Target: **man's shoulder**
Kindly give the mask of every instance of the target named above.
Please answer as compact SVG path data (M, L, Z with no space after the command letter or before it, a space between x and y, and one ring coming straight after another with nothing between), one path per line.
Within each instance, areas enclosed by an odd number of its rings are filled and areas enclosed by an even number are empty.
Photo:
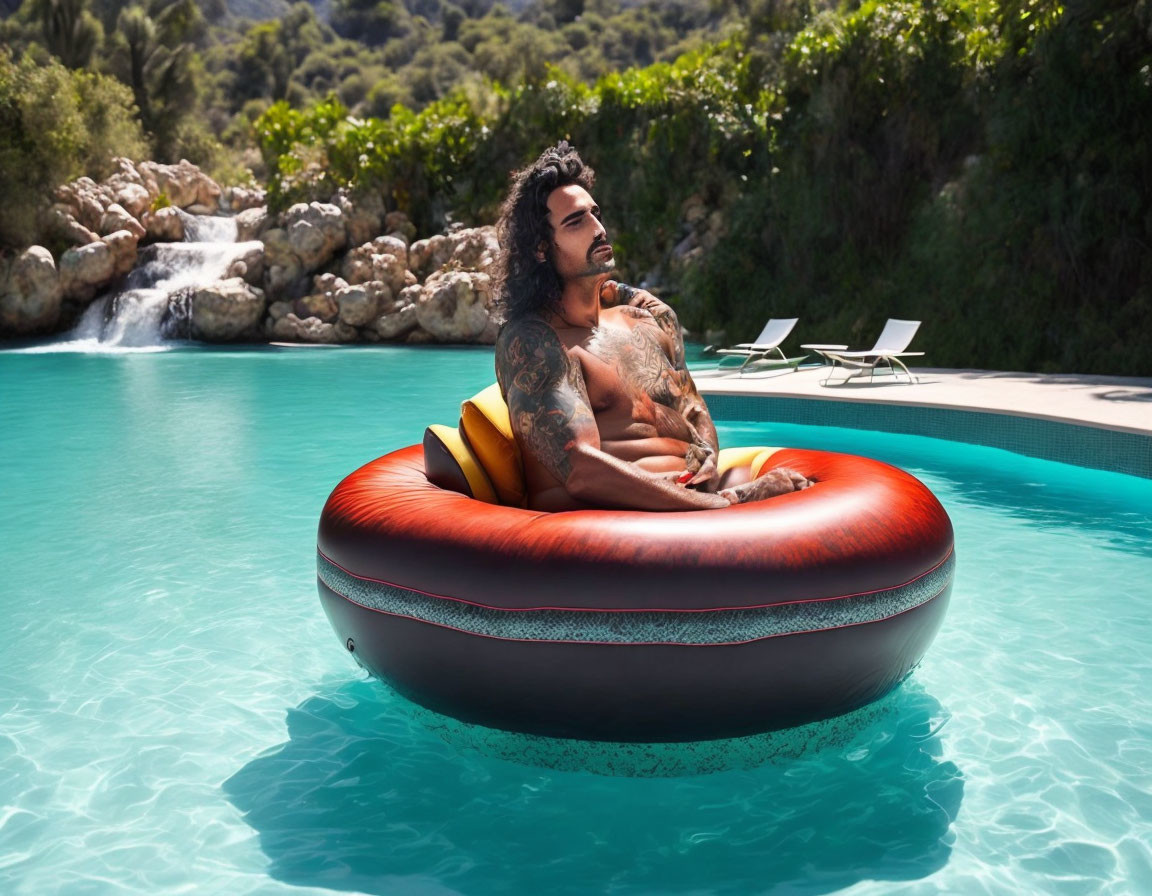
M526 316L507 321L500 329L494 347L498 366L502 363L522 363L533 355L542 354L565 353L565 349L555 329L542 319L535 316Z
M522 391L535 391L547 387L564 376L569 365L568 353L555 330L546 322L538 317L527 316L508 321L502 327L495 344L495 363L497 379L506 398L510 386L514 385Z
M517 341L526 340L541 340L545 341L554 340L558 343L559 338L555 330L543 319L533 314L507 320L502 326L497 336L496 345L497 350L506 349Z

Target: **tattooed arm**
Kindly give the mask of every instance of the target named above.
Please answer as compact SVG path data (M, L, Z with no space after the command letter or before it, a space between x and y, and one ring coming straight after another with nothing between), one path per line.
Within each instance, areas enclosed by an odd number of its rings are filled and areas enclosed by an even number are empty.
M509 408L513 429L521 449L556 479L573 499L590 505L646 510L689 510L729 506L729 499L719 495L685 489L663 477L616 458L601 450L599 432L589 401L580 366L569 355L553 329L539 318L509 322L500 333L496 347L496 374Z

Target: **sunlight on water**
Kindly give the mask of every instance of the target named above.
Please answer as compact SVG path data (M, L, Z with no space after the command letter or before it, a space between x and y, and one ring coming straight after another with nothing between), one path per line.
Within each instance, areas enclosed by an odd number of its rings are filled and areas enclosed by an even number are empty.
M722 443L824 447L879 457L913 471L941 497L956 527L958 568L949 616L920 668L881 711L841 737L746 768L674 779L614 777L536 767L478 752L360 673L328 627L315 590L315 526L326 495L342 476L385 451L418 441L427 422L454 422L460 401L492 381L492 357L487 349L190 350L159 353L0 355L0 521L0 608L0 893L317 893L430 894L613 893L992 894L1152 892L1152 543L1152 482L935 440L833 429L724 422Z

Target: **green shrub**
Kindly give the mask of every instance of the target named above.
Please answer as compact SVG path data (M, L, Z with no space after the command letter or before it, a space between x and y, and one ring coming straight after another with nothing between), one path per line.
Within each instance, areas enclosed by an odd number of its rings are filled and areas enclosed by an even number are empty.
M1152 211L1152 1L1086 0L1070 11L1052 0L937 0L931 3L869 1L857 6L757 2L749 5L749 28L725 42L705 45L670 62L604 73L591 86L570 73L595 70L616 52L655 53L659 28L649 9L629 10L631 27L611 29L605 16L591 10L548 41L533 35L528 24L498 14L459 24L459 46L507 83L467 81L422 108L394 104L383 117L355 117L333 99L299 110L277 103L257 121L274 207L341 187L382 191L391 206L407 211L424 234L452 221L491 222L513 171L559 138L569 138L598 170L597 191L624 270L635 280L651 272L672 288L683 323L694 329L722 326L735 333L756 332L768 316L801 316L806 340L870 344L888 316L924 319L917 343L931 364L1149 374L1146 346L1152 342ZM680 270L661 269L671 249L686 235L682 211L691 196L722 212L724 233L717 246ZM368 96L376 110L404 93L393 83ZM553 39L562 45L563 69L550 63ZM417 102L445 89L428 80Z
M16 61L6 48L0 48L0 195L4 195L5 213L0 216L0 246L18 247L46 239L44 214L56 186L85 174L99 180L110 172L113 155L143 158L148 150L135 115L130 90L116 80L86 71L71 71L56 61L40 64L25 56Z

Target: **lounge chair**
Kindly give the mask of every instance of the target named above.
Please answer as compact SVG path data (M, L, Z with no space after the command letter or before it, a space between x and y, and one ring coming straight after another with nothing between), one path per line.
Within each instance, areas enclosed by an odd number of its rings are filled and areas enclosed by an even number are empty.
M796 325L798 318L789 319L770 319L754 342L738 344L730 348L717 350L717 354L732 357L744 357L739 367L741 373L752 362L766 360L778 366L790 366L795 370L804 357L788 358L779 347ZM778 357L772 357L774 352Z
M820 353L832 363L832 370L821 384L827 386L835 371L837 364L850 371L841 383L845 382L868 371L870 382L877 367L886 364L893 376L897 376L896 366L908 376L910 382L918 382L900 358L922 356L923 352L905 352L922 322L893 319L889 319L872 349L861 351L845 351L825 347Z

